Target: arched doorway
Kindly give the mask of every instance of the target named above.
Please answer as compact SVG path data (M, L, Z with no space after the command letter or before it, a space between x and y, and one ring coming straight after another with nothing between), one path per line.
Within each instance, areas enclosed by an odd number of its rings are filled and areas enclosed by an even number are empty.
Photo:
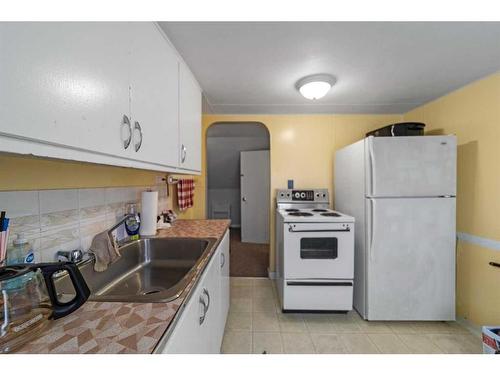
M263 124L256 122L221 122L212 124L208 129L206 141L207 159L206 203L207 218L231 218L231 276L246 277L267 277L269 264L269 229L270 171L269 151L270 145L269 132Z

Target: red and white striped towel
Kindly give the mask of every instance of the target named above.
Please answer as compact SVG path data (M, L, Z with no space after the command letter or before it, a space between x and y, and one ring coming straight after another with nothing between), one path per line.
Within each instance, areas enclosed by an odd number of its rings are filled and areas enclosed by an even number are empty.
M193 207L194 201L194 190L195 188L194 179L190 178L185 179L179 179L177 186L178 205L180 210L183 211L189 208Z

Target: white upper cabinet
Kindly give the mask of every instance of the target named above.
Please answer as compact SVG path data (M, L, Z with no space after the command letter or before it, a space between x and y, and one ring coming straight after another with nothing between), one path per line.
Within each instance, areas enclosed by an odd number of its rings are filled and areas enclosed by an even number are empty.
M179 64L177 56L154 23L134 23L130 26L133 31L132 35L131 72L130 86L131 104L131 116L133 132L133 136L131 148L132 152L131 157L138 160L176 167L178 163L178 151L179 147L178 128L179 100L178 88L179 76Z
M130 116L128 84L129 76L129 48L130 40L129 25L125 23L43 23L0 23L0 131L15 137L67 147L95 151L101 153L122 156L127 154L120 136L124 114ZM127 133L125 128L124 133L126 139Z
M180 140L179 167L192 171L201 171L201 109L201 91L195 79L185 65L181 63L179 73L180 77L179 86L180 107L179 116Z
M199 172L201 168L201 91L194 77L155 23L149 22L42 23L20 22L16 23L0 23L0 151L172 172Z

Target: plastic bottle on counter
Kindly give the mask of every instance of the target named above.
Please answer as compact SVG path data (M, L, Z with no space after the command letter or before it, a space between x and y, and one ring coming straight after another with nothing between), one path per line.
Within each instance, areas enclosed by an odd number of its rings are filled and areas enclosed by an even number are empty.
M137 205L132 203L127 205L126 210L126 215L132 215L127 218L125 222L125 228L127 233L130 237L131 240L139 239L139 234L140 226L141 222L140 217L137 211Z
M7 265L10 265L26 263L34 263L35 259L34 254L33 247L25 237L23 233L17 234L17 238L13 240L13 246L7 250Z

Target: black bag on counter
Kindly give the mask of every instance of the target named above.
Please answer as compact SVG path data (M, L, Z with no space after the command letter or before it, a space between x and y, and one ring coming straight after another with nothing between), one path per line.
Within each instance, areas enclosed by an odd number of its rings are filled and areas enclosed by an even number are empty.
M424 135L424 130L425 124L418 122L402 122L404 123L399 123L388 125L370 132L366 133L366 137L371 136L380 137L403 136L420 136Z

